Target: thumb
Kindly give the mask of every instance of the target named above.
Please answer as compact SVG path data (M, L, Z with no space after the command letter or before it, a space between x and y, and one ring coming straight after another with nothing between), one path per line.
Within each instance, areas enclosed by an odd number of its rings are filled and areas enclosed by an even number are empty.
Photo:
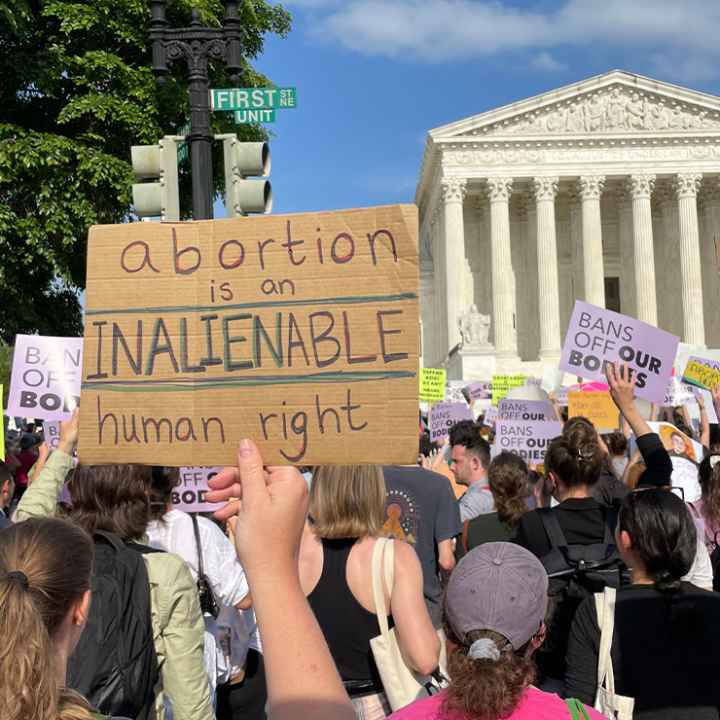
M266 485L263 469L263 462L259 450L253 441L248 439L244 439L240 442L238 454L238 469L243 495L243 500L246 506L250 506L263 496L267 494Z

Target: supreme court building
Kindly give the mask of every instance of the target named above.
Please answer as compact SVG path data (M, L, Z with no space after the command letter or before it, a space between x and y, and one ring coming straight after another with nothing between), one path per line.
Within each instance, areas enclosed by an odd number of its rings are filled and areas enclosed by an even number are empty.
M689 344L720 348L720 290L716 246L720 241L720 98L619 70L429 131L416 197L420 212L420 268L423 365L448 368L450 379L488 379L493 372L539 372L543 365L556 363L575 298L627 314L668 330Z

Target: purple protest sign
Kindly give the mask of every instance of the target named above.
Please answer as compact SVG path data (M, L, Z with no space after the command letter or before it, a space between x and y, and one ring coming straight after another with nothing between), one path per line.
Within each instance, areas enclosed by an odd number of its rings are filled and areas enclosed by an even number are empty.
M431 408L429 416L430 432L430 440L434 442L448 436L451 428L460 421L474 419L471 409L465 403L454 403L442 402L436 404Z
M59 443L60 431L60 421L45 421L43 424L44 440L51 450L57 449Z
M492 383L488 381L486 382L474 382L467 385L464 389L470 400L491 399L492 397Z
M503 451L511 452L521 457L532 467L543 463L546 451L551 441L562 433L562 423L555 421L539 421L535 422L497 419L495 426L495 442L493 448L493 456L499 455Z
M205 495L209 488L207 481L219 473L222 467L180 467L180 484L172 493L173 508L186 512L213 512L222 507L225 503L210 503L205 500Z
M6 413L11 416L31 417L46 420L67 420L79 402L82 371L82 338L69 338L17 335L15 341L12 373Z
M591 380L603 380L605 363L618 361L628 365L636 379L636 395L652 402L663 402L668 379L671 375L679 338L667 332L630 317L578 300L575 305L568 329L559 367L565 371Z
M498 403L498 419L505 420L541 421L556 420L557 418L550 402L546 401L514 400L514 399L505 398Z

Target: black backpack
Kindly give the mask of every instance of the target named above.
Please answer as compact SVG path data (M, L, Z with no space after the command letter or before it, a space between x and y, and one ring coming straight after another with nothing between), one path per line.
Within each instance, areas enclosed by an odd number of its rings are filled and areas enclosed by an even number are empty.
M131 542L126 543L112 533L98 531L94 534L95 562L91 585L92 597L88 621L77 647L68 663L68 687L78 691L103 714L132 717L136 720L151 720L155 718L155 689L159 676L159 671L152 629L149 580L143 554L160 551Z
M538 512L552 549L540 559L548 574L549 580L549 615L546 640L537 653L537 664L543 674L555 678L564 678L565 660L570 629L576 610L582 601L607 587L618 587L626 582L626 568L619 555L609 526L606 521L602 543L584 545L568 543L552 508L540 508Z

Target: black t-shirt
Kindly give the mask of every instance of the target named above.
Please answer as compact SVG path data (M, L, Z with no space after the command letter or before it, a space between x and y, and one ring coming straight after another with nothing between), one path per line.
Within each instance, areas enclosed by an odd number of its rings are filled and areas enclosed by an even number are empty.
M437 543L453 538L462 531L458 504L448 479L442 475L417 467L387 466L383 468L387 492L386 509L386 519L382 535L409 542L413 545L422 565L424 594L427 599L436 603L441 600L442 590L438 574L439 568L438 564Z
M614 532L617 516L614 511L605 507L592 498L570 498L557 505L553 510L568 543L572 544L587 545L602 543L605 536L605 524L608 523ZM522 516L513 541L527 549L541 559L551 551L551 545L538 511L531 511Z
M720 665L720 594L702 590L688 583L683 583L677 594L664 594L647 585L627 586L618 590L611 652L616 693L635 698L634 720L718 720L720 703L720 683L717 678ZM592 704L595 698L600 637L594 598L585 599L576 612L569 637L565 688L567 695Z
M513 529L499 519L497 511L481 515L464 523L462 535L457 538L456 551L456 559L461 559L466 553L482 544L490 542L509 542L513 534Z

